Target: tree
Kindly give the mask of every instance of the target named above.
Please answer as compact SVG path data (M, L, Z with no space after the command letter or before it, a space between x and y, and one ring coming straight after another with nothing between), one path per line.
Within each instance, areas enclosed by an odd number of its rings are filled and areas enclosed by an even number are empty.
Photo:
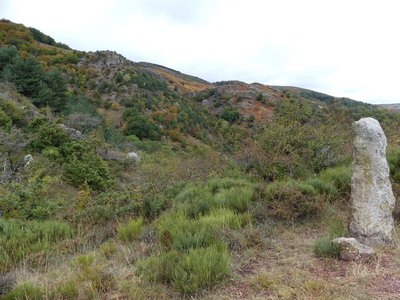
M0 73L4 68L5 66L12 63L15 59L19 58L19 55L17 49L13 46L5 46L0 48Z
M159 127L139 113L137 111L135 108L125 110L123 117L127 125L125 131L126 135L135 135L139 138L142 139L159 140L161 137L161 131Z

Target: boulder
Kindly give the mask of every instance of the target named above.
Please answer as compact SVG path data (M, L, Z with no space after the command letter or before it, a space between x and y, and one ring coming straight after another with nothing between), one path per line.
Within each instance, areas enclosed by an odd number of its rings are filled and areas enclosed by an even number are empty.
M339 258L343 260L350 261L365 261L371 259L375 255L375 251L370 247L361 243L354 238L339 237L331 241L334 243L336 243L340 246L339 254Z
M140 156L136 153L134 152L131 152L127 153L126 157L131 160L135 161L139 161L140 160Z
M386 151L387 143L385 135L378 121L372 118L363 118L358 121L353 123L352 127L355 134L353 149L352 179L351 186L352 219L349 227L351 235L363 243L369 245L374 245L388 243L392 242L393 224L393 219L392 214L395 204L395 198L393 194L391 183L389 179L389 169L386 158Z

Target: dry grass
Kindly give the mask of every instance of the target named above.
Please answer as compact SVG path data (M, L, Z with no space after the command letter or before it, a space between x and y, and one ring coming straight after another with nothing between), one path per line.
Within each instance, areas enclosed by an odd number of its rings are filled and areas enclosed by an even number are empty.
M392 247L384 247L377 249L377 258L368 263L350 262L339 261L334 259L323 259L315 257L312 250L315 240L320 236L327 233L317 224L309 224L293 227L285 227L281 225L275 228L270 242L261 249L255 251L240 261L236 271L236 275L229 284L214 291L202 299L212 300L217 299L398 299L400 292L400 260L399 245Z
M279 223L262 225L248 234L252 240L258 235L259 240L252 245L232 251L232 262L233 276L210 290L191 297L195 299L213 300L221 299L397 299L400 292L400 266L399 237L396 237L396 246L377 248L377 258L367 263L347 262L331 259L317 258L313 253L313 246L316 239L327 234L328 228L327 219L322 221L290 226ZM60 254L58 259L53 259L37 271L24 263L16 272L17 283L29 282L41 287L45 292L47 299L62 299L59 293L70 293L70 298L83 299L94 297L93 299L178 299L183 298L167 286L160 284L148 284L135 274L135 263L139 258L149 255L151 245L139 240L132 243L122 243L116 239L99 246L92 245L92 251L70 255ZM85 255L93 259L87 261Z

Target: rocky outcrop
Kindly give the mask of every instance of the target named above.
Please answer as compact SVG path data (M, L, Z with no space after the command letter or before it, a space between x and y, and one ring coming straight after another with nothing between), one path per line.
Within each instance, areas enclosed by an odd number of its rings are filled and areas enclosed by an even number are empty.
M373 245L387 243L392 241L393 221L392 213L395 205L395 200L389 178L389 170L386 158L386 151L387 143L385 135L378 121L372 118L363 118L358 121L353 123L353 130L355 134L353 149L352 182L351 187L352 217L350 228L351 235L367 245Z
M375 254L374 250L370 247L366 245L362 244L354 238L339 237L331 241L334 243L337 243L339 246L339 258L343 260L350 261L364 261L368 260L374 256Z
M59 124L59 127L63 130L68 134L69 134L71 138L78 140L84 140L85 138L85 136L78 130L74 128L68 127L67 126L63 124Z

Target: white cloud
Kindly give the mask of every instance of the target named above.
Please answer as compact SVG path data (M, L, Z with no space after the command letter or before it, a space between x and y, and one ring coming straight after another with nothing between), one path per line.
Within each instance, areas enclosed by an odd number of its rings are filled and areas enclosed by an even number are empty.
M117 51L135 61L148 61L164 65L212 81L235 79L251 82L280 85L293 85L316 90L338 96L349 97L368 102L400 102L400 91L396 86L400 63L400 43L397 39L397 32L400 27L400 20L397 16L398 4L397 0L354 0L350 1L290 0L271 1L263 0L168 0L100 0L94 1L0 0L0 16L34 27L75 48L86 50L108 49Z

